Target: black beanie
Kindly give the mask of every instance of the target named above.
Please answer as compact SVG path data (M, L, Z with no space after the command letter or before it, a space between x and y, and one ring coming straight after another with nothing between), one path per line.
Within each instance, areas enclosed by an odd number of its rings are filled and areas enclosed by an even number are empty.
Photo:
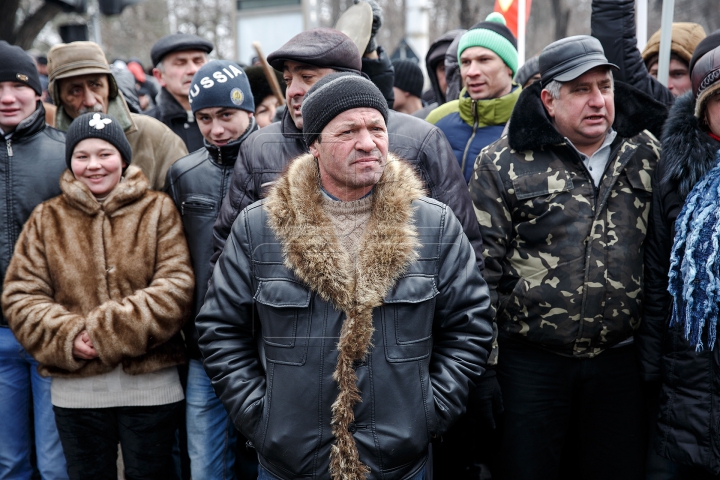
M693 53L689 66L689 71L692 76L692 71L696 63L702 56L720 46L720 28L707 36L701 41L697 45Z
M132 149L118 120L111 116L102 113L94 112L90 112L79 116L72 122L66 134L66 159L67 167L72 170L71 165L71 161L73 152L78 143L88 138L96 138L104 140L110 143L117 148L126 164L130 165L132 157Z
M26 84L32 88L38 95L42 95L42 89L37 68L33 59L20 47L11 45L5 41L0 41L0 82L20 82Z
M393 62L393 66L395 71L394 86L401 90L409 93L414 96L421 97L424 81L423 73L419 66L411 60L405 59L401 59Z
M262 67L258 66L252 66L244 69L247 76L254 99L255 109L257 110L258 107L266 97L274 95L271 87L265 75ZM273 71L278 81L282 94L285 95L285 83L281 73L273 69Z
M343 72L339 72L324 76L313 85L306 94L303 100L301 110L303 121L303 133L305 141L308 146L312 144L326 125L332 121L336 116L350 109L367 107L376 109L381 113L386 123L388 118L388 108L386 100L375 84L360 75Z

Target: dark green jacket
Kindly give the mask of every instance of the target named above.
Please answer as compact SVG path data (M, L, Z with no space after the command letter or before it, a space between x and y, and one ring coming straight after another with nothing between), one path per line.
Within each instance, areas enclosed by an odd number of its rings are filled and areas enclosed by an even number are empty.
M616 116L613 128L619 133L611 146L610 160L599 186L595 186L579 155L554 128L540 100L540 86L536 83L521 94L511 119L508 135L483 150L477 158L470 187L484 243L485 274L497 312L496 318L501 333L563 355L589 358L632 336L640 324L643 296L643 248L652 193L651 177L659 156L660 146L655 137L643 129L656 127L667 116L665 107L631 87L616 83L615 98Z

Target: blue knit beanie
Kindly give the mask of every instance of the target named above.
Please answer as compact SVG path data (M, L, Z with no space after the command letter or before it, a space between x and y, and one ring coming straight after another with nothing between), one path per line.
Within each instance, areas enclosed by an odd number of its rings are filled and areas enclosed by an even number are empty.
M213 60L204 65L193 77L188 96L193 114L204 108L225 108L242 109L254 113L254 101L249 82L245 73L236 63L225 60Z

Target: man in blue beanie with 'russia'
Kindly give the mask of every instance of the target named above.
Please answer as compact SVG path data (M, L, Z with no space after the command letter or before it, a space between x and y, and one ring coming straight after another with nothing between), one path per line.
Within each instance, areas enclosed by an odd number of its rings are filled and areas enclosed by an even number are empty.
M210 274L210 258L213 252L212 231L221 203L227 192L240 145L257 127L253 117L254 101L246 74L236 63L223 60L214 60L204 65L193 77L189 92L190 105L206 146L177 161L168 171L166 189L180 211L192 259L196 282L193 318L197 315L204 300ZM232 477L237 438L234 426L214 392L202 364L202 357L197 345L198 336L194 320L184 327L186 343L190 359L189 363L186 396L186 408L188 447L193 478L217 479Z

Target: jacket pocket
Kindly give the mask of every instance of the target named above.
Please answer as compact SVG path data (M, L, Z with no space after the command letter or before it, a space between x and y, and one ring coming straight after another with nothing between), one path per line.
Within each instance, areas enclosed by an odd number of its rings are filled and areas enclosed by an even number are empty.
M260 317L265 356L268 361L289 365L303 365L306 361L311 321L311 312L310 305L311 293L309 289L291 280L275 279L261 281L254 297Z
M262 420L265 401L264 397L257 400L247 407L238 420L236 426L246 438L256 446L257 430L260 425Z
M218 211L218 201L213 197L205 195L190 194L182 197L180 205L180 208L182 216L205 216L214 218L217 217Z
M435 297L439 294L433 276L413 275L400 278L385 298L382 310L386 357L389 362L411 361L426 358L430 353L432 346L432 329L435 306Z
M563 169L546 172L534 172L523 174L513 179L512 182L516 197L521 200L542 196L550 195L572 190L574 186L571 178L569 172Z

